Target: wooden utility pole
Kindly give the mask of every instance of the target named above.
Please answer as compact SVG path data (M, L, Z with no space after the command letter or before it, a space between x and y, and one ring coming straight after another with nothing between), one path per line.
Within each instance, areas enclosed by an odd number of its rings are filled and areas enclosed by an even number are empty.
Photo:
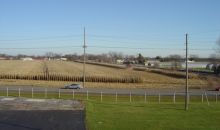
M188 88L188 34L186 34L186 62L185 60L186 64L186 69L185 67L186 71L186 80L185 93L185 110L188 110L188 100L189 102L188 97L189 97Z
M85 67L86 53L86 49L85 51L86 47L85 34L85 26L84 29L84 46L83 44L84 52L84 56L83 69L83 86L85 89Z

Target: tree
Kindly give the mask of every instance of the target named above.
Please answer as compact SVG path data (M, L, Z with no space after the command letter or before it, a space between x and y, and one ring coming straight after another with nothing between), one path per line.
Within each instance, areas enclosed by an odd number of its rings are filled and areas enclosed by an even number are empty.
M197 55L190 55L189 57L189 61L194 61L199 59L199 56Z
M213 60L214 66L213 65L214 71L214 73L218 75L219 73L220 75L220 66L219 61L218 61L220 57L219 58L220 54L220 36L219 39L217 41L217 51L216 49L217 53L216 55L211 55L211 56Z
M111 63L116 63L116 60L119 59L123 59L123 54L119 52L109 52L108 55L111 61Z
M49 59L53 58L54 54L53 52L46 52L45 57L47 57Z
M157 60L161 60L161 56L156 56L155 59Z
M143 57L141 53L139 53L137 58L138 64L144 64L145 62L145 58Z
M160 56L156 56L155 59L161 61L159 62L164 62L166 60L164 58Z
M216 63L218 55L217 57L217 54L212 54L209 56L209 60L213 63Z
M27 57L27 55L22 54L18 54L16 57L16 59L19 59Z
M182 67L181 62L181 58L183 58L179 55L170 55L169 57L172 62L171 67L173 69L177 69Z
M67 60L72 61L79 60L80 58L81 57L76 54L78 53L73 53L75 54L67 54L63 56L67 58Z
M49 59L61 58L63 56L61 54L50 52L46 52L45 56Z
M175 61L180 61L182 57L180 55L174 54L175 55L170 55L169 58L170 60Z

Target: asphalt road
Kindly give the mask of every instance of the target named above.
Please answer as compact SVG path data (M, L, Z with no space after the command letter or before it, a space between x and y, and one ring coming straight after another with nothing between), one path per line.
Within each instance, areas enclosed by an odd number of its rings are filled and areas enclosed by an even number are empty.
M122 95L126 95L131 93L133 95L144 95L145 93L148 95L159 95L157 94L166 95L172 95L175 93L180 95L185 93L184 85L182 89L172 89L168 88L160 89L151 89L153 88L145 89L128 89L130 88L123 89L119 88L115 89L107 88L86 88L75 90L74 91L76 93L87 93L87 92L91 94L100 94L101 92L104 94L117 94L115 93ZM73 92L73 89L65 89L48 87L44 87L28 86L0 86L0 92L6 92L8 87L8 90L9 92L14 91L18 92L19 88L21 92L31 92L33 87L33 91L36 92L43 92L47 91L48 93L51 92L57 92L58 94L59 90L61 93L71 93ZM200 95L205 93L210 95L219 94L220 92L216 91L205 90L201 89L189 89L189 93L192 95Z
M0 130L85 130L84 117L84 112L82 111L62 110L56 111L58 110L52 111L51 110L45 111L33 110L29 111L21 110L1 110L0 113Z

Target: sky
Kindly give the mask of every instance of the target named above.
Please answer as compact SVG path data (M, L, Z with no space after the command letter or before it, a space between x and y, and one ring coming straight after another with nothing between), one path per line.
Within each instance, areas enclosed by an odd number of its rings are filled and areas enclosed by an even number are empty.
M99 54L111 52L120 52L126 55L136 55L139 53L147 57L166 56L173 54L184 56L185 52L185 34L188 33L189 55L197 55L200 57L208 57L212 54L216 53L215 48L217 49L216 42L220 37L220 19L219 15L220 9L220 0L0 0L0 53L4 53L12 55L20 54L37 55L42 55L48 52L55 52L63 55L76 53L83 54L83 29L86 28L86 53L93 54Z

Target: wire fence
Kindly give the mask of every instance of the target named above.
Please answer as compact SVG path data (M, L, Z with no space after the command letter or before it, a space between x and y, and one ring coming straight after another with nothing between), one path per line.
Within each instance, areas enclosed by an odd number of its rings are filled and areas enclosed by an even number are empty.
M117 91L113 92L110 93L101 91L97 92L91 92L88 90L82 91L76 90L58 89L38 88L14 88L7 87L3 88L0 88L0 96L9 97L17 97L38 98L43 98L48 99L46 98L67 99L73 99L87 101L87 100L91 100L103 102L121 102L140 103L138 102L147 103L171 103L175 104L180 103L184 103L185 99L185 93L183 92L169 92L171 93L159 92L151 93L147 91L146 91L142 93L133 93L132 91L123 93ZM218 103L220 98L220 92L216 91L217 92L213 92L203 91L204 92L196 93L190 92L189 95L188 99L189 103L206 103L209 105L210 102L213 102Z

